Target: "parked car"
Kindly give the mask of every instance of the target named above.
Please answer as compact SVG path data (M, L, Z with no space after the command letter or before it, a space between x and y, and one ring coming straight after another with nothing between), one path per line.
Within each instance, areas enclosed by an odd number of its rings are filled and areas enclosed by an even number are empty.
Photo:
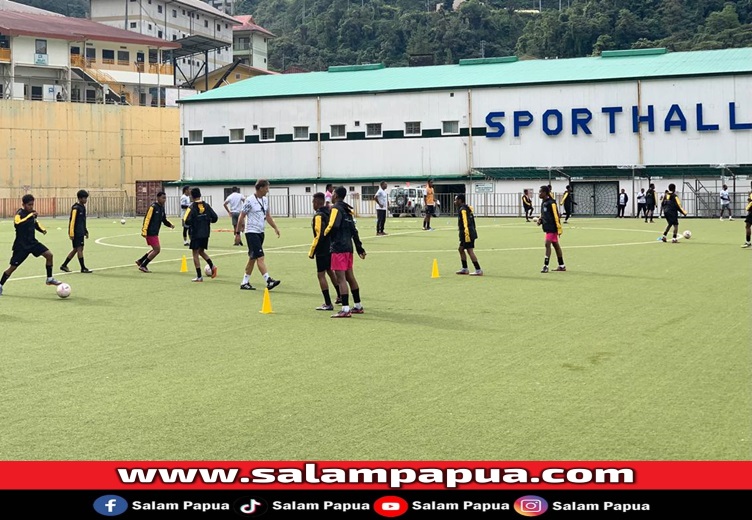
M393 188L390 192L388 202L388 211L393 217L397 217L403 214L409 215L414 217L423 215L423 204L425 192L423 188L405 187L407 188Z

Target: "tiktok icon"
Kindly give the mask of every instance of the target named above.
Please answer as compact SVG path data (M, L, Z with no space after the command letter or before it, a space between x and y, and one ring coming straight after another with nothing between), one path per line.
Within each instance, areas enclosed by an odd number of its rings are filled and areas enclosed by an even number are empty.
M265 501L252 497L243 497L235 502L234 507L236 512L243 516L260 516L266 513L268 509L268 506Z

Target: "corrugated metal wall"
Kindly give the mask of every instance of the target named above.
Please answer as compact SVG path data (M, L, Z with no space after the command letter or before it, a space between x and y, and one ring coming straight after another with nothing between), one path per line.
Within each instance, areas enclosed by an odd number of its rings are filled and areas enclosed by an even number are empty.
M91 104L0 100L0 197L19 197L28 191L38 197L70 196L80 189L126 193L130 196L135 195L135 181L176 181L180 176L179 111L174 109Z

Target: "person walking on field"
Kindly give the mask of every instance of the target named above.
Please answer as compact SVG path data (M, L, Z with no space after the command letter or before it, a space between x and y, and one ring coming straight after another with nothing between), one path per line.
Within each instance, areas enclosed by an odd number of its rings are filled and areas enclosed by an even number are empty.
M185 219L185 214L191 204L190 190L190 186L184 186L182 190L182 194L180 198L181 215L180 216L182 223ZM183 223L183 229L182 233L184 244L184 246L189 246L190 243L188 237L188 228Z
M193 260L196 271L197 277L191 280L193 282L203 282L203 275L201 267L200 258L203 258L207 263L211 271L211 278L216 278L217 274L217 267L213 264L212 260L205 250L208 249L209 239L211 232L211 224L215 223L219 220L217 214L209 204L201 200L201 192L199 188L192 188L191 191L192 202L185 215L185 223L189 229L189 233L191 238L189 246L192 252Z
M564 223L568 223L568 220L574 212L574 207L576 203L574 199L573 188L569 185L567 185L564 194L562 195L561 204L564 209L564 213L565 217Z
M435 194L433 180L429 179L427 185L424 197L424 203L425 215L423 223L423 229L429 231L434 230L430 226L431 219L435 212Z
M728 186L724 184L719 194L720 202L720 220L723 221L724 212L728 212L729 220L730 221L734 220L733 219L731 207L731 198L728 190Z
M245 201L245 197L240 192L239 187L233 187L231 192L224 202L224 207L231 219L234 236L234 246L242 246L241 234L237 229L237 225L240 213L241 210Z
M472 207L466 204L466 199L464 194L459 194L455 196L454 204L458 211L459 245L458 249L461 261L461 269L455 272L459 275L483 276L483 271L475 254L474 249L477 232L474 215ZM475 270L471 273L468 268L467 257L468 255L474 266Z
M167 197L165 192L161 191L157 193L156 200L150 207L145 216L142 225L141 234L145 239L147 244L152 249L135 261L141 272L148 273L152 272L148 268L148 264L161 252L161 248L159 238L159 234L162 223L173 230L175 226L171 222L167 220L164 206Z
M538 222L545 234L545 252L544 265L540 273L548 273L552 246L556 253L558 264L556 271L566 271L566 267L564 262L562 249L559 243L559 238L563 232L559 212L555 200L551 195L549 186L541 186L539 192L539 197L541 200L541 210Z
M653 223L654 211L656 207L657 201L657 197L655 189L655 186L652 182L645 194L645 207L644 212L645 222L648 223L648 222Z
M526 222L530 222L532 217L533 211L533 206L532 201L530 197L528 189L524 189L523 194L521 200L523 208L525 215Z
M271 290L282 282L273 278L268 274L263 247L265 235L265 226L267 222L273 229L279 239L280 231L269 210L268 194L270 187L269 180L259 179L255 185L255 194L247 199L241 211L237 226L236 231L245 230L246 243L248 248L248 258L240 288L242 290L256 290L249 282L255 265L265 280L267 290Z
M334 272L331 268L330 238L323 235L328 225L330 218L330 208L325 204L325 193L319 192L313 195L312 203L315 214L312 220L313 240L309 253L309 259L316 259L317 276L322 294L324 298L324 304L314 310L327 311L333 311L334 308L332 304L327 277L328 276L336 290L337 298L340 299L340 289Z
M22 199L22 207L16 213L14 218L15 238L12 248L12 255L9 266L0 278L0 296L3 292L3 287L14 271L31 255L35 257L43 256L45 260L46 276L46 285L58 286L62 283L54 278L52 274L53 260L53 253L36 239L35 232L39 231L46 236L47 232L37 220L37 213L34 209L35 200L32 194L25 194Z
M673 227L673 234L672 243L678 243L678 218L679 212L685 216L687 215L686 211L682 208L680 199L675 192L675 184L671 183L663 201L663 214L667 222L667 226L661 238L662 242L667 242L667 235L670 229Z
M365 260L366 252L362 245L352 212L352 207L344 201L348 192L345 187L340 186L335 189L333 196L333 203L329 223L324 232L324 236L330 238L331 266L335 274L339 288L342 306L339 312L330 317L335 318L350 318L352 314L364 314L364 309L361 303L359 287L353 271L353 243L360 258ZM354 306L351 310L349 304L349 291L352 291Z
M388 194L386 190L387 186L387 182L381 181L379 189L374 196L377 205L376 210L377 219L376 226L376 236L384 236L388 234L384 232L387 215L387 210Z
M67 256L60 268L61 271L70 272L68 265L74 256L78 256L78 261L80 265L80 272L88 274L93 272L85 266L83 250L84 250L84 240L89 238L87 226L86 205L89 195L87 191L82 189L77 192L77 202L72 206L69 218L69 222L68 233L72 243L72 249Z

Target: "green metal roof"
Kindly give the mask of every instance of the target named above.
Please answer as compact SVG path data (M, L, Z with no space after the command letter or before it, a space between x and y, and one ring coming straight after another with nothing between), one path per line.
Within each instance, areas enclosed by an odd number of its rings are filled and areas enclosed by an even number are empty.
M627 80L711 75L752 74L752 48L680 52L667 52L663 49L645 49L606 52L603 56L582 58L514 61L512 57L464 60L460 64L435 66L382 68L377 63L357 66L332 67L329 71L293 74L283 74L259 76L208 91L179 101L186 103L268 98L340 95L370 93L525 85Z

